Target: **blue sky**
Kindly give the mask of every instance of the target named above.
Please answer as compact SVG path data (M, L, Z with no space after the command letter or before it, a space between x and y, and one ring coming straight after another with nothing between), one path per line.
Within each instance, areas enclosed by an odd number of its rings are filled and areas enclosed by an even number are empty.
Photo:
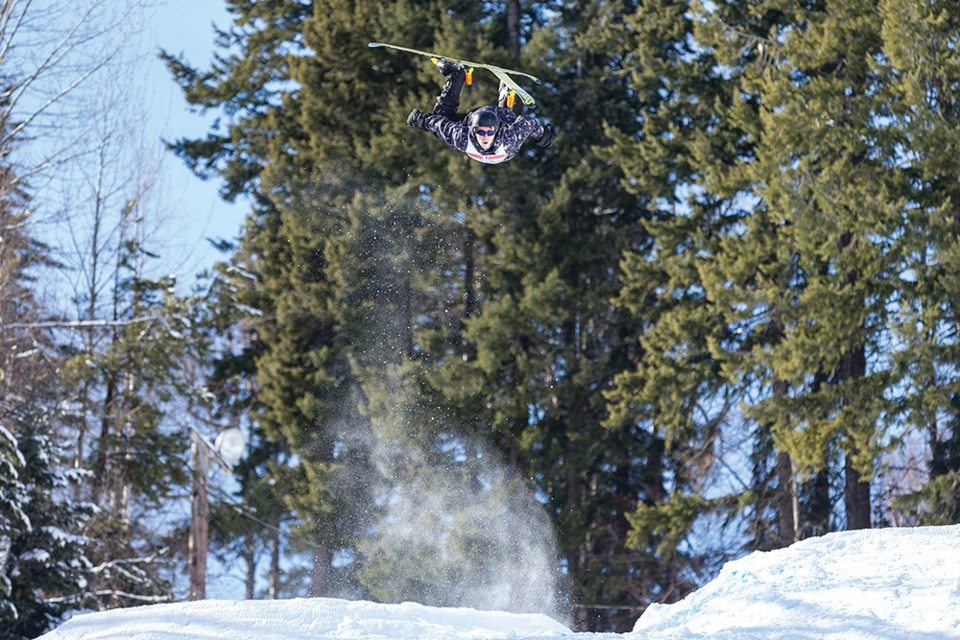
M157 137L172 140L181 137L198 137L207 133L211 118L191 113L179 89L155 54L161 48L185 58L187 62L200 68L207 68L213 54L214 24L223 29L231 23L222 0L166 0L155 9L151 17L146 40L156 42L154 55L150 56L148 73L149 90L153 97L149 106L151 120L158 128ZM217 194L219 184L216 180L202 181L191 173L178 158L169 153L165 163L170 197L174 204L182 231L176 235L182 243L179 252L188 257L179 270L184 278L210 265L222 257L210 248L207 237L233 239L238 235L248 207L244 203L232 204L224 202Z
M137 202L141 214L136 227L151 252L161 257L148 265L150 277L175 275L185 293L193 288L196 275L224 257L213 249L206 238L235 240L239 234L249 205L225 203L218 195L218 180L204 182L192 174L177 157L163 148L163 140L203 137L215 115L192 114L158 55L161 48L184 57L188 63L206 70L214 53L214 24L226 29L231 22L223 0L84 0L68 3L57 0L14 3L15 17L24 27L3 33L6 63L22 79L11 98L11 121L25 123L10 157L29 191L31 234L49 247L58 268L44 270L37 292L67 318L85 312L88 299L102 299L109 286L109 269L101 268L123 233L123 213L128 203Z

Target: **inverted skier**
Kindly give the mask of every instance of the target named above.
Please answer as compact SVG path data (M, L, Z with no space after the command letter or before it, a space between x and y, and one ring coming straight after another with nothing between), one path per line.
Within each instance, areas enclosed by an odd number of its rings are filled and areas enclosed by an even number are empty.
M426 113L414 108L407 118L408 126L430 132L454 149L465 153L474 160L489 164L497 164L509 161L519 153L524 142L529 138L542 147L550 147L557 135L556 127L516 113L506 106L509 88L501 82L498 106L483 106L463 114L458 113L461 92L466 81L466 72L459 62L442 59L437 62L438 68L446 80L432 113Z

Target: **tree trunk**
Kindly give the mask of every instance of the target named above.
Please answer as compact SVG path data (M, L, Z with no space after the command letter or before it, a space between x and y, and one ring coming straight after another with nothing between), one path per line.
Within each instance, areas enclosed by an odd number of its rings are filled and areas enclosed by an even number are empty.
M778 517L779 538L778 543L780 547L787 547L799 539L797 526L798 504L795 479L793 473L793 465L791 455L785 452L778 452L776 456L776 474L779 486Z
M845 464L844 468L845 482L845 502L848 530L870 528L871 522L870 485L868 481L864 481L861 473L855 469L852 460L858 452L855 448L849 436L845 444ZM866 373L866 353L863 345L858 345L842 358L839 367L837 384L843 384L862 379ZM852 419L859 420L861 416L856 416ZM849 390L849 383L847 393L854 393ZM870 428L866 424L863 429Z
M845 503L847 519L847 530L866 529L871 528L871 516L870 483L862 479L862 475L855 469L851 461L851 454L846 454L845 459Z
M280 533L275 531L271 538L270 543L271 556L270 561L270 567L268 575L268 597L271 599L279 599L280 554Z
M256 570L256 544L254 536L250 535L246 535L243 553L243 557L246 565L245 580L245 595L246 599L251 600L255 598Z
M805 511L801 518L800 522L806 524L799 527L799 536L803 538L822 535L830 531L830 518L832 511L830 496L829 465L819 471L808 485L809 497Z
M314 551L314 561L309 592L312 597L325 597L331 595L332 580L330 575L331 569L332 553L326 548L322 548Z
M792 456L788 453L781 451L776 453L775 473L778 481L778 545L785 548L799 539L798 514L799 509L796 480L794 476ZM779 398L786 397L788 390L788 384L781 380L774 380L772 387L774 395ZM777 321L776 328L776 333L778 340L782 339L782 327Z
M518 57L520 52L520 34L519 23L520 13L519 0L508 0L506 9L507 11L507 38L508 36L507 48L513 57Z

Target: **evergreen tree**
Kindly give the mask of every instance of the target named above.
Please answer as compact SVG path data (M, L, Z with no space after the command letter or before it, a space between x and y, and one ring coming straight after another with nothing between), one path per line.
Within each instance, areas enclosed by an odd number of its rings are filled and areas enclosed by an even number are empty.
M647 366L621 379L615 396L617 406L665 426L671 446L691 432L700 436L694 450L708 463L728 453L717 446L739 429L752 445L753 481L721 501L704 499L696 484L659 508L639 510L633 524L637 533L671 534L663 548L672 550L710 506L746 507L748 546L768 548L836 526L842 513L849 528L870 526L870 480L883 449L897 438L895 411L884 392L898 386L885 345L902 231L898 205L904 182L894 168L898 139L882 116L887 108L887 75L874 62L882 57L872 3L728 3L701 6L694 33L699 47L679 68L706 65L694 78L713 78L720 91L707 100L702 89L691 90L694 117L651 119L634 155L646 160L633 175L657 176L655 159L666 156L690 163L679 184L669 180L647 187L653 191L668 184L677 201L675 212L653 227L657 252L628 258L624 265L637 287L626 289L620 301L654 318L642 338ZM845 507L835 513L828 499L828 483L838 464L845 483ZM681 72L669 74L675 90ZM680 153L663 153L673 145Z
M623 628L635 618L635 610L614 608L637 590L653 565L633 569L623 543L637 497L661 492L659 443L625 424L603 425L605 406L598 392L632 359L627 317L608 302L619 286L615 268L622 249L643 244L646 231L635 224L647 209L622 187L616 165L593 160L592 145L604 143L604 122L632 132L635 120L623 64L601 30L588 30L596 17L620 25L630 10L597 3L508 3L502 8L463 2L442 12L431 6L333 2L308 17L297 3L252 6L230 2L237 24L226 39L242 53L202 73L170 60L192 104L225 109L232 118L228 134L175 145L195 169L215 171L225 179L225 194L250 194L256 206L235 261L242 304L253 309L257 420L266 435L294 455L298 465L277 478L308 538L320 544L314 593L328 593L331 556L357 527L336 486L365 433L456 470L473 434L488 438L548 497L569 573L571 597L585 608L579 618L590 628ZM442 80L427 60L366 49L368 40L393 41L547 73L558 95L541 97L544 113L572 136L548 155L532 149L510 167L479 167L454 154L436 153L436 141L404 127L407 112L432 103ZM474 88L464 92L462 110L494 99L497 81L479 76ZM570 33L587 32L581 48L570 48ZM374 25L374 34L359 33L358 23ZM300 57L300 34L311 55Z
M611 144L604 155L623 166L624 183L651 211L644 224L652 240L625 252L621 264L623 282L615 301L631 317L634 330L626 338L635 344L635 359L617 377L606 395L610 413L607 424L623 424L649 435L659 469L657 490L648 493L630 515L629 545L648 557L652 586L641 603L676 601L716 570L731 550L725 545L691 544L705 527L724 527L738 504L738 495L715 489L719 463L734 453L727 444L744 440L725 435L746 430L736 408L744 393L725 369L719 347L737 340L730 308L710 296L711 264L725 251L723 240L745 215L730 193L703 187L714 182L717 173L751 155L751 142L723 115L738 94L720 69L715 54L695 41L696 7L686 2L640 2L629 21L623 43L631 90L643 106L638 130L608 128ZM768 517L765 509L756 520Z
M258 398L255 386L249 376L257 356L257 341L251 340L250 309L240 304L245 276L235 265L223 263L217 265L193 324L203 335L195 359L202 364L206 397L196 406L214 425L239 427L247 434L246 452L233 471L238 487L235 496L211 495L210 550L228 568L239 559L244 562L246 598L253 599L262 595L257 588L257 570L264 555L270 557L265 596L276 599L282 592L280 563L281 531L286 521L290 519L290 510L285 506L283 493L276 484L273 470L283 466L284 449L266 437L253 419L258 409ZM235 252L236 246L225 243L220 248L225 252Z
M224 179L226 196L245 194L254 201L254 210L234 262L233 276L240 304L257 315L243 321L250 327L248 374L256 381L255 423L271 441L281 446L269 471L288 507L296 517L295 538L312 541L307 550L313 557L310 594L335 595L344 589L333 566L334 552L348 545L351 529L341 493L333 480L353 446L344 446L344 425L364 427L355 399L355 383L335 318L326 244L343 228L341 211L356 183L349 177L360 167L349 155L366 140L373 115L381 113L382 104L374 100L393 79L372 71L371 57L351 25L356 21L373 24L384 19L376 3L334 3L316 14L297 2L266 5L232 2L229 8L235 17L234 28L220 36L220 44L238 46L243 55L215 61L213 71L201 74L179 61L168 59L192 103L222 109L233 115L229 135L212 135L202 141L180 141L175 147L193 168L216 170ZM317 53L308 57L300 46L305 41ZM363 77L375 81L365 87Z
M36 239L30 232L28 209L31 201L24 182L7 160L0 163L0 277L0 400L17 403L27 402L31 395L44 388L50 368L43 362L43 355L52 349L52 341L48 332L35 325L42 318L44 309L37 299L35 288L37 270L53 264L48 247ZM14 141L6 132L11 128L9 106L4 98L0 101L0 158L8 158L14 150ZM7 417L0 413L0 419Z
M633 345L624 339L629 334L630 318L609 304L621 284L616 266L623 250L645 246L647 236L640 222L649 214L645 203L624 187L619 167L594 150L605 143L604 127L617 127L631 134L637 130L631 92L624 78L628 62L616 53L619 34L634 4L583 2L550 7L548 11L522 10L520 16L538 26L522 47L520 65L544 77L554 92L542 92L539 110L562 130L553 149L511 162L513 170L485 171L476 186L477 204L465 210L478 241L475 265L478 282L476 315L466 318L466 337L476 355L449 365L449 374L482 400L496 443L545 497L557 531L573 621L584 629L624 629L633 622L645 592L656 590L653 564L626 547L627 516L639 501L660 491L658 443L625 423L604 424L606 412L600 391L610 384L614 374L631 363ZM428 184L446 183L437 177Z
M0 624L0 632L7 638L34 638L59 624L65 612L77 608L92 567L85 553L91 540L82 531L96 511L94 504L73 502L71 492L87 476L82 471L61 469L58 460L62 457L48 435L55 430L48 414L32 409L11 419L17 433L15 447L4 456L7 469L14 468L19 456L21 462L15 482L4 492L8 500L19 501L5 504L3 510L10 515L17 514L20 525L0 536L5 543L3 577L7 614ZM4 438L11 438L9 431L4 431ZM8 615L11 607L15 615Z
M5 626L18 620L19 612L13 597L13 586L9 575L12 542L14 538L29 530L31 525L28 516L24 513L25 491L19 477L20 472L25 464L25 460L13 434L4 427L0 431L0 501L0 562L0 620Z
M229 201L242 194L250 197L267 196L256 191L267 156L270 152L269 133L279 127L292 124L291 105L280 97L290 92L283 87L291 78L290 66L296 63L296 44L302 36L303 23L313 11L311 5L293 0L265 3L253 3L242 0L226 0L227 11L236 18L228 30L217 29L215 41L221 53L216 54L209 70L202 71L190 66L186 61L164 51L160 55L183 90L187 102L202 110L219 109L226 116L217 120L210 133L198 140L182 139L169 145L199 176L206 178L217 176L223 180L221 192Z
M63 345L67 356L61 377L77 408L63 420L70 438L72 465L90 470L91 477L75 495L99 508L88 529L94 543L89 555L96 566L89 578L85 607L108 608L171 598L172 587L165 575L163 543L148 522L188 480L185 459L187 434L168 420L175 400L189 393L183 373L183 357L189 337L188 300L177 296L173 277L150 278L145 265L151 256L141 237L137 202L126 207L120 240L115 251L109 306L95 300L92 307L110 316L93 321L83 339Z
M896 340L903 342L894 362L906 380L904 399L906 419L927 444L929 455L926 485L912 491L908 486L901 502L920 523L941 524L960 522L960 502L956 499L960 478L960 400L957 371L958 280L956 275L957 231L960 220L958 181L957 131L960 124L960 105L956 98L955 84L960 57L950 42L960 24L960 8L949 2L920 3L897 0L886 0L877 4L885 55L883 62L892 77L889 115L901 136L902 156L898 165L910 183L903 196L906 203L904 215L905 238L898 281L898 311L894 318Z
M767 270L790 283L786 292L780 281L764 282L756 291L763 301L760 311L775 312L778 332L783 326L783 337L765 351L753 351L769 382L787 384L786 394L772 394L757 403L753 414L770 423L777 443L791 455L800 475L812 473L829 465L834 446L842 453L846 528L870 527L871 514L870 481L881 450L891 434L893 410L881 391L895 386L884 349L888 312L900 224L898 201L900 185L896 173L888 170L896 152L895 137L888 135L880 115L884 109L884 74L871 62L881 54L873 3L849 2L795 9L789 23L805 26L775 37L778 64L759 83L762 104L756 161L744 167L759 199L758 210L775 230L776 260Z
M216 109L226 114L203 139L177 141L169 146L201 177L219 176L222 180L221 194L230 201L242 195L254 201L255 213L249 217L244 241L229 264L219 265L221 276L217 291L212 291L211 329L238 334L237 346L218 355L209 381L216 394L221 415L235 421L248 412L252 431L270 435L262 447L257 443L241 466L241 495L248 509L263 507L257 496L267 494L268 513L256 512L277 530L264 532L277 560L271 568L269 594L276 598L279 573L279 524L291 507L282 505L286 495L305 492L302 482L293 483L286 464L292 449L268 418L264 430L259 427L260 417L273 411L295 411L296 402L288 397L259 393L274 378L278 387L300 383L288 364L261 365L270 355L270 337L280 334L274 318L283 319L274 301L285 289L283 269L294 273L300 266L299 259L288 253L276 254L273 244L284 246L277 233L282 221L265 188L261 188L263 170L271 154L296 137L294 92L278 88L289 82L296 57L288 52L302 36L303 24L310 13L310 7L299 2L267 3L226 2L228 12L236 18L230 28L216 31L216 43L223 53L217 54L209 70L201 70L164 51L161 56L183 90L187 102L203 110ZM248 595L255 589L249 575L257 561L249 554L256 543L248 539L245 548L248 565ZM271 254L279 258L272 264L279 286L266 288L271 278L262 265ZM232 517L220 515L221 526L214 531L224 533ZM295 359L309 352L297 344L290 352ZM213 543L228 548L231 542L215 534ZM247 526L239 523L230 529L246 537ZM272 135L284 142L272 146L269 139ZM239 47L241 55L226 53ZM309 326L300 333L311 337ZM304 315L292 317L294 326ZM283 126L284 137L274 133Z

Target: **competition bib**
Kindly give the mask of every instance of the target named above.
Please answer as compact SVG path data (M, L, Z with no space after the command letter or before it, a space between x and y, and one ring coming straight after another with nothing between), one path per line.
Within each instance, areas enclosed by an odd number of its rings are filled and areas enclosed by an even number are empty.
M501 143L492 153L484 153L474 145L473 136L469 134L465 152L469 157L480 162L488 164L498 164L504 162L509 159L509 154Z

